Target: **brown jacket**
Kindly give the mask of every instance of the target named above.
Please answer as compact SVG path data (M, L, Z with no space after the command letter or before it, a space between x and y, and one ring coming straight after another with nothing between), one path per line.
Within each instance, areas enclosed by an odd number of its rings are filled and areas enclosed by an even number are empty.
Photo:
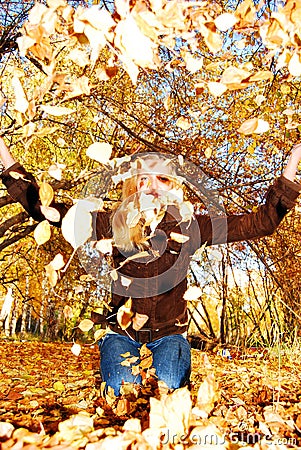
M163 219L157 227L154 235L151 239L151 246L152 250L147 257L131 260L118 269L119 276L117 280L112 282L112 303L113 311L109 313L108 321L112 330L122 334L129 334L135 339L141 342L146 342L157 339L166 335L182 333L187 330L187 309L186 302L183 297L187 287L186 277L191 257L198 248L205 244L209 245L253 239L272 234L288 211L293 207L301 189L300 185L290 181L281 176L275 180L268 190L264 204L258 207L256 212L239 215L221 216L195 215L191 222L181 222L181 217L175 206L169 207ZM25 209L33 218L39 221L45 219L40 210L40 204L38 194L38 187L32 175L26 172L22 166L18 163L2 173L1 178L12 198L21 203ZM131 326L124 331L118 325L116 315L120 306L124 304L130 296L132 300L132 312L147 315L148 319L141 331L136 332ZM96 216L96 233L98 239L111 237L110 212L98 212ZM133 255L121 253L114 247L113 256L114 265L117 269L125 259ZM180 243L170 238L171 231L186 236L186 242ZM53 203L63 216L68 208L63 204ZM19 172L25 175L25 179L10 176L9 171ZM123 282L127 279L128 283Z

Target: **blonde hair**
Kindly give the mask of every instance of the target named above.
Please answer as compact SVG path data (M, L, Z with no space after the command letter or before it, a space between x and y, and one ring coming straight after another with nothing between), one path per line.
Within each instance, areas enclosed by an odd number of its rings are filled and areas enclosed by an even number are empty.
M149 154L139 158L136 162L136 166L132 172L133 175L123 181L121 202L112 215L112 228L114 243L117 247L127 252L132 252L138 249L140 251L149 247L145 230L146 226L145 219L141 216L134 226L129 226L128 221L129 208L136 208L139 214L139 194L137 188L137 184L138 176L142 173L150 173L165 174L170 177L171 183L171 188L179 187L179 182L176 178L176 170L170 159L168 159L160 155ZM151 170L163 162L165 172L157 170L153 171ZM158 216L165 212L163 203L161 210L156 212Z

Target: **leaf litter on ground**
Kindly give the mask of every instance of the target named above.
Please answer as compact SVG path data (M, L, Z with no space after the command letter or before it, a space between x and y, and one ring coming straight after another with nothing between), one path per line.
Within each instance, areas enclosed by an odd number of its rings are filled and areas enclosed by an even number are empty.
M192 350L192 373L190 390L186 387L171 392L153 377L145 376L142 387L127 385L122 386L122 395L117 399L109 389L106 400L99 372L99 357L97 345L82 345L82 352L77 356L70 351L73 344L33 342L16 342L3 340L0 351L1 365L0 392L0 434L1 450L19 449L30 450L49 448L58 450L83 448L87 450L124 449L143 450L172 449L176 450L210 448L220 449L253 448L258 450L296 448L301 447L301 392L300 363L284 354L280 357L269 352L251 351L207 351Z

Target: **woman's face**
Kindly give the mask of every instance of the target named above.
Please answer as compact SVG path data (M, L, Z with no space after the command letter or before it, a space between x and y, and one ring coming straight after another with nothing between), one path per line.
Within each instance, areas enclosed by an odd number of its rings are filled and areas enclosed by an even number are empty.
M150 173L145 173L143 174L139 174L137 178L137 192L142 192L143 191L147 193L157 193L157 194L161 191L167 191L171 190L173 186L173 182L171 178L164 174Z
M167 191L171 190L174 186L174 181L171 175L171 170L168 164L162 160L158 160L154 161L151 160L147 161L147 160L143 162L143 168L140 169L140 173L138 173L137 180L137 191L140 192L144 191L145 192L159 195L161 191Z

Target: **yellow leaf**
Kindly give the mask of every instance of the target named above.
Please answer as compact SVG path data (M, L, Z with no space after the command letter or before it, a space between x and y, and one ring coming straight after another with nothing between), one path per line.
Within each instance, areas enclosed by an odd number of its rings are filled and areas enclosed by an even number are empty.
M82 330L83 332L87 332L94 327L94 322L92 320L88 319L83 319L78 326L78 328Z
M49 8L54 9L54 10L60 7L64 7L67 6L66 0L47 0L47 4Z
M212 153L212 148L208 147L206 148L204 153L206 158L209 159L211 157Z
M53 267L50 262L50 264L46 265L45 268L47 278L51 286L54 287L56 286L58 279L58 274L56 270Z
M214 23L217 29L224 32L233 27L238 21L237 17L233 14L229 13L223 13L215 18Z
M195 408L193 408L192 412L202 418L207 418L210 413L214 407L216 402L220 399L220 394L218 389L218 385L216 381L213 373L209 373L208 375L202 383L199 388L197 396L197 400Z
M97 341L101 339L106 333L107 331L104 329L99 329L95 331L94 336L94 340Z
M150 398L150 412L149 416L151 429L156 428L164 428L176 439L186 435L188 431L192 404L190 392L187 387L176 389L176 390L166 396L162 396L160 401L154 398ZM173 441L173 444L177 444L177 441Z
M171 239L179 243L184 243L188 241L189 240L189 236L184 235L179 233L171 232L170 235L170 239Z
M75 110L77 109L72 109L65 107L56 106L44 105L40 105L40 108L45 112L50 115L57 116L61 116L71 114L77 111Z
M190 73L194 73L200 70L203 66L203 58L194 58L191 54L187 53L184 57L185 62L186 64L186 68Z
M202 296L202 292L203 292L201 288L197 286L189 286L189 287L184 294L183 298L187 301L192 301L197 300Z
M96 142L96 143L91 144L88 148L86 152L86 155L92 159L93 159L103 164L107 164L111 156L112 150L112 146L108 143L103 142L101 143Z
M62 224L61 229L63 235L67 242L71 244L74 249L76 249L82 245L91 237L92 233L92 216L90 212L83 204L83 202L79 201L69 209L67 213L62 220Z
M56 381L58 382L53 383L53 388L57 391L63 391L65 390L65 386L64 385L61 381Z
M112 239L102 239L98 241L97 240L96 246L95 246L98 251L103 254L112 254L113 248L112 243Z
M133 16L129 15L123 20L119 21L115 30L115 36L114 43L121 51L125 58L127 58L139 66L145 68L155 69L158 63L155 53L155 45L150 38L142 33Z
M248 71L234 66L229 66L223 73L221 79L221 83L226 84L231 84L240 83L244 80L248 79L251 75L251 72Z
M41 206L40 208L42 213L45 217L45 218L51 222L59 222L60 220L60 215L59 211L54 208L47 206Z
M138 331L139 330L143 327L148 320L149 319L148 315L142 314L136 312L136 313L132 321L133 325L132 325L134 330Z
M90 62L88 54L85 51L81 50L75 48L69 53L68 58L69 59L79 66L82 67L88 66Z
M120 280L122 285L125 287L129 287L132 282L133 281L129 278L122 276L121 276Z
M263 95L257 95L255 98L255 102L259 107L266 99L267 98Z
M294 53L288 64L288 69L291 75L295 77L297 77L301 75L301 66L300 57L298 53Z
M269 130L269 123L261 119L255 118L252 119L249 119L242 124L237 131L240 133L247 135L254 133L259 134L263 133Z
M51 230L49 222L46 219L38 224L34 231L34 238L39 246L42 245L50 239L51 235Z
M81 348L80 344L78 344L74 343L71 349L71 351L75 356L79 356L80 352L81 352Z
M131 319L133 315L132 311L131 310L132 304L132 300L133 299L129 298L124 305L123 305L118 309L117 316L117 321L120 326L122 330L124 330L129 327L131 323Z
M22 85L18 76L13 76L11 83L14 90L15 100L16 98L14 107L16 111L23 113L27 111L29 104L29 103L24 92Z
M209 82L208 85L209 92L215 97L218 97L222 95L227 90L227 86L225 84L218 82Z
M110 275L113 281L117 281L118 277L118 273L117 270L113 269L110 273Z
M184 117L180 117L176 122L176 126L180 128L185 131L191 128L191 123L190 119Z
M9 173L12 178L17 179L25 179L25 175L18 172L12 171L9 172Z
M60 164L56 163L52 165L51 165L48 170L48 174L55 179L60 181L62 178L62 172L66 167L66 165L64 164Z
M71 90L66 93L65 99L69 99L81 96L82 95L89 95L90 91L89 78L85 76L83 76L79 78L72 82L70 86Z
M41 202L43 206L48 206L50 205L52 201L54 196L54 192L53 189L50 184L46 182L42 182L39 189L39 195Z
M50 263L55 270L59 270L63 268L65 264L63 256L61 253L58 253Z

